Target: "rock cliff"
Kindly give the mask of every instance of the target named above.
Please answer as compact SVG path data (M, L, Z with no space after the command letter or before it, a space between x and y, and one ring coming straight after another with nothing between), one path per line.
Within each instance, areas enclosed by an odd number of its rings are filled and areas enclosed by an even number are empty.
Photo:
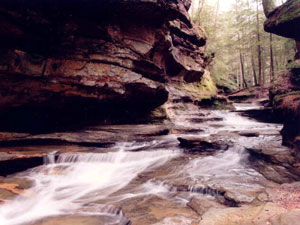
M264 25L266 31L289 38L295 39L298 51L293 62L289 62L287 66L287 71L279 75L271 88L270 93L271 100L273 101L273 110L285 121L283 130L281 132L283 136L283 144L295 147L297 153L300 149L300 144L299 140L300 132L300 57L299 53L300 49L300 0L289 0L281 6L273 10L269 15Z
M1 125L7 128L16 127L22 127L45 126L44 121L51 123L60 119L69 121L74 115L84 117L96 116L102 119L113 118L126 118L134 115L147 113L166 102L169 94L168 87L174 80L178 83L200 82L205 71L206 61L204 50L206 39L202 30L191 23L187 12L191 3L187 0L75 0L71 2L66 0L36 0L32 1L14 0L2 0L0 4L0 71L1 80L0 85L0 115L5 122Z
M264 25L265 30L268 32L274 33L281 36L294 39L299 41L300 39L300 32L299 28L300 18L300 1L298 0L288 0L287 2L282 5L276 8L268 15L268 19L266 21Z

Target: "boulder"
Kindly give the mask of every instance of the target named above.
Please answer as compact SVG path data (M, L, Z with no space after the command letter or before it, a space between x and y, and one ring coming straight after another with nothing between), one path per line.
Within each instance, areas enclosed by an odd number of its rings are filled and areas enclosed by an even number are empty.
M295 181L300 181L300 171L299 164L298 160L294 156L290 149L283 146L279 146L276 144L269 144L267 145L260 145L253 148L249 148L247 149L250 154L249 161L251 162L251 166L265 177L268 179L273 181L277 183L289 183Z
M180 142L179 146L183 148L188 152L193 153L200 153L222 151L228 150L228 149L231 145L231 143L227 143L223 141L213 141L202 138L183 138L179 137L178 140Z

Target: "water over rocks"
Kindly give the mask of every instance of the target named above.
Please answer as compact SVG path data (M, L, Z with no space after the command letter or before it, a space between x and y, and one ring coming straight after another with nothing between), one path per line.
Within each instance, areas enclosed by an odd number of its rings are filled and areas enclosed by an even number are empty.
M273 180L261 168L273 163L287 163L289 158L285 154L275 150L256 150L258 146L280 143L280 133L281 125L258 122L252 118L241 117L240 112L226 111L197 110L192 111L177 110L172 124L160 125L111 125L90 127L72 133L56 132L51 134L11 136L11 145L1 147L3 153L8 147L13 154L11 160L21 154L29 156L39 154L44 160L43 164L26 171L11 175L0 183L0 194L2 202L0 206L0 221L8 225L23 224L99 224L103 223L120 224L120 221L133 224L247 224L267 222L275 215L280 215L285 219L287 200L292 209L297 209L297 204L286 198L287 191L292 189L278 185L286 180ZM16 140L40 138L65 140L71 143L56 143L56 145L28 145L18 146ZM238 111L260 107L255 104L236 104ZM94 143L110 142L114 145L101 146L81 145L82 141ZM27 211L17 210L20 206L34 205ZM191 122L191 118L207 118L199 122ZM201 150L201 155L188 149L197 148ZM178 139L187 144L184 148L179 146ZM45 203L49 206L47 210L39 211ZM283 201L276 197L276 193L281 193ZM10 211L14 212L15 218L8 217ZM269 155L270 161L259 155ZM294 186L295 196L298 189ZM217 120L212 118L223 118Z
M201 28L192 24L188 12L191 2L182 0L134 1L121 0L117 1L103 0L99 2L91 0L78 0L72 4L65 0L54 0L50 2L34 3L17 0L13 1L0 1L0 33L1 47L0 74L1 78L0 89L0 117L2 121L0 129L22 132L51 132L73 126L82 127L81 123L93 124L97 121L103 124L119 124L130 121L146 120L154 109L164 104L174 92L170 89L180 89L189 83L200 84L203 76L210 77L209 72L205 70L208 60L204 52L206 41L205 33ZM185 93L183 97L190 98L191 94Z
M229 142L219 141L213 141L206 139L202 138L183 138L179 137L178 140L180 142L179 146L183 148L187 151L191 153L204 153L220 151L226 151L230 147L230 143Z

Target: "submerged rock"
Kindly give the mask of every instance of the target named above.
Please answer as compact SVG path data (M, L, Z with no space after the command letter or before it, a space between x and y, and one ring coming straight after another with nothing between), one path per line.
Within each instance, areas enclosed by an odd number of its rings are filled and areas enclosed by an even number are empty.
M119 221L115 222L117 220L112 217L106 216L86 216L82 215L84 216L60 216L43 219L37 222L29 223L25 225L53 225L57 224L72 225L103 225L107 224L116 225L129 225L130 223L129 221L123 222L120 223Z
M2 201L5 201L10 200L21 194L27 189L28 189L33 186L33 182L29 180L26 178L2 178L0 177L1 178L0 185L0 205Z
M212 200L208 200L201 198L194 197L187 203L187 207L188 206L196 212L201 216L207 211L211 208L224 208L226 207Z
M223 141L213 141L201 138L183 138L179 137L178 140L180 142L179 146L183 148L187 151L192 153L211 152L228 150L231 144Z

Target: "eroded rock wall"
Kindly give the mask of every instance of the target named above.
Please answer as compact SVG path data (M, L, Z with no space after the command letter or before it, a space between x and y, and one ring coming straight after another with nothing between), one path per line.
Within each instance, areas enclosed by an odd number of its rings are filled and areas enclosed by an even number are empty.
M300 56L298 51L295 57L294 61L288 63L286 72L279 74L277 79L274 83L270 90L270 96L273 103L273 108L275 112L279 116L285 121L283 130L281 132L283 136L283 145L294 146L297 154L299 156L300 146L300 89ZM300 52L299 46L300 36L300 0L288 0L288 1L268 14L268 17L264 25L266 31L285 37L295 39L297 48Z
M206 38L202 31L191 23L187 12L191 3L187 0L103 0L99 1L91 0L75 0L71 2L66 0L47 0L39 1L5 0L0 2L0 112L3 118L11 118L14 122L16 117L61 117L71 117L72 113L84 114L90 112L104 117L114 115L118 117L135 113L146 113L166 102L169 94L166 87L172 79L178 82L199 82L205 70L206 60L204 53ZM21 122L27 118L20 118Z

